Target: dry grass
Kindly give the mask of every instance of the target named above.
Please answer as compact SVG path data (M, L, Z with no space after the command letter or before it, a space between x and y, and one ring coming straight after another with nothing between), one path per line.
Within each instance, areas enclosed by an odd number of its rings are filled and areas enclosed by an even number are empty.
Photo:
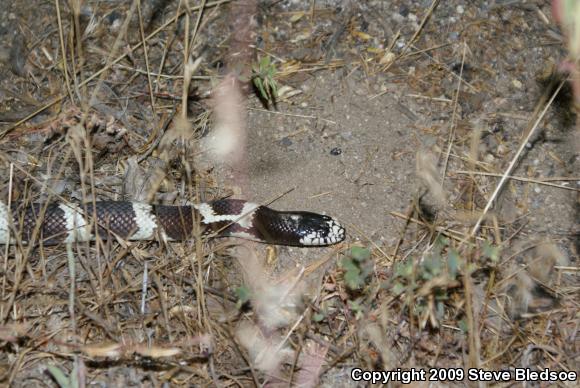
M235 248L225 241L196 240L177 244L100 241L68 247L41 247L19 243L3 248L0 315L0 382L20 386L42 380L47 385L126 384L135 380L144 386L177 385L260 386L264 384L314 386L321 380L329 385L356 366L368 370L442 367L512 370L517 367L578 372L579 282L578 254L572 242L557 235L521 237L522 219L506 221L493 208L509 184L542 185L574 192L577 188L551 182L549 178L514 176L514 170L557 94L553 89L541 99L519 142L513 145L507 166L479 160L480 130L470 127L477 136L468 135L458 114L464 91L477 92L491 87L480 83L473 85L464 77L465 58L471 50L469 32L462 43L423 47L419 43L440 3L434 0L405 45L394 54L396 39L381 49L367 50L357 58L333 59L315 52L313 61L283 60L283 53L260 52L277 60L277 81L283 84L303 74L341 69L373 75L391 71L398 77L407 74L410 87L423 91L413 95L450 104L449 132L439 133L440 145L418 155L416 173L422 189L408 195L410 202L407 213L389 212L402 220L396 246L380 246L357 225L349 225L363 243L339 245L293 271L274 274L251 244ZM115 9L82 10L80 1L70 1L70 8L56 1L53 14L43 16L59 28L51 37L56 57L35 57L59 79L46 81L51 92L32 111L0 130L0 159L7 178L1 199L7 202L89 201L122 197L175 203L222 197L228 192L216 185L212 170L198 170L197 158L207 152L199 138L214 123L208 98L222 77L214 65L226 57L224 15L228 1L203 2L198 7L175 1L157 20L151 2L134 1L114 24L103 24ZM317 16L342 25L329 39L324 54L342 45L364 45L373 38L358 28L354 11L345 10L335 18L329 10L316 10L314 0L304 12L279 14L312 33ZM430 56L431 51L451 49L462 70L456 72ZM439 99L440 92L424 85L441 83L445 78L454 81L453 99ZM402 69L416 56L428 57L431 65L412 74ZM18 148L23 137L42 138ZM27 82L36 82L34 69L28 69ZM560 181L579 181L577 177L559 177ZM32 50L40 54L47 41ZM385 93L365 96L370 101ZM33 121L43 111L43 121Z

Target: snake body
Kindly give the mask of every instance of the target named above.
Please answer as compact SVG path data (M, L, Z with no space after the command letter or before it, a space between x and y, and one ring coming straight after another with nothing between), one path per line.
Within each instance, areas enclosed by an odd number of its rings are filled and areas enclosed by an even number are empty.
M242 200L225 199L189 206L169 206L127 201L100 201L93 204L81 205L64 203L34 204L8 206L0 201L0 244L10 244L19 241L26 243L36 242L48 245L95 240L97 233L100 239L149 240L180 241L195 237L196 233L218 237L237 237L272 244L306 247L332 245L345 239L345 230L338 222L329 216L301 211L283 212ZM201 229L195 227L198 221Z

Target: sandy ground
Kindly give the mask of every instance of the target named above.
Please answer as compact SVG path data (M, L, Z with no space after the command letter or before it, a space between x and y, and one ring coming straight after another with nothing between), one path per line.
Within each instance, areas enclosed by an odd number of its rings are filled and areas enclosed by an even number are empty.
M362 77L338 71L333 74L317 74L300 86L306 95L304 103L292 105L282 104L279 112L264 112L259 106L250 110L249 150L253 196L257 201L266 201L294 188L294 190L274 203L279 208L303 209L322 212L335 216L349 226L349 241L375 244L392 249L400 237L404 221L391 215L391 211L405 214L424 186L416 175L416 155L428 152L444 160L444 137L435 138L435 134L446 131L445 119L449 116L450 103L417 99L405 85L392 85L386 81L368 82ZM575 192L542 185L511 182L499 202L497 215L506 222L525 219L525 226L518 238L554 235L576 245L578 213ZM574 175L577 164L577 130L554 131L554 140L526 151L514 175L526 177L550 175L554 177ZM466 176L454 172L465 169L456 161L460 156L452 149L449 174L444 186L451 199L461 190L456 183ZM528 123L520 118L504 130L515 146ZM481 156L493 161L496 150L489 147L484 139ZM505 154L504 162L489 170L499 175L510 161ZM482 194L489 195L500 178L489 178L490 184ZM518 111L519 117L530 115L534 106L529 106L529 112ZM564 182L564 187L577 188L576 182ZM460 135L468 137L473 126ZM487 118L484 111L479 117ZM488 115L496 117L496 111ZM443 107L448 113L441 113Z

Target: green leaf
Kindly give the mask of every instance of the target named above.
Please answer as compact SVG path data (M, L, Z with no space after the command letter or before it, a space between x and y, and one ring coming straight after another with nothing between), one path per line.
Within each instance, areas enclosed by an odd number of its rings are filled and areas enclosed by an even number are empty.
M52 376L56 381L60 388L73 388L69 379L61 370L61 369L53 365L47 365L47 370Z
M341 262L341 267L346 270L344 271L346 272L354 270L360 270L357 264L350 258L344 258Z
M449 240L442 235L438 235L434 242L433 247L433 251L436 255L440 256L441 253L444 248L448 246L449 242Z
M448 254L447 265L448 271L450 278L455 280L457 276L459 268L459 255L457 251L451 248Z
M413 264L410 260L406 262L398 264L396 270L396 275L400 277L406 278L410 278L412 274L413 268Z
M348 306L350 307L352 311L356 313L357 316L361 315L363 312L363 306L361 305L359 300L353 300L355 301L350 300L348 301L347 302Z
M272 82L269 85L269 89L271 89L272 98L274 99L278 97L278 89L277 84L272 78ZM272 76L273 78L273 75Z
M343 266L346 271L344 275L344 279L346 284L349 289L354 290L358 289L362 285L363 281L360 268L350 259L343 259Z
M69 379L70 381L70 386L76 388L80 387L79 380L78 381L79 373L79 363L78 356L75 356L74 368L71 372Z
M423 262L423 268L426 270L421 274L424 279L430 279L437 276L441 273L442 263L439 257L426 257Z
M426 309L425 305L419 301L419 302L414 304L412 309L416 315L421 315Z
M406 288L402 283L396 282L391 289L392 292L397 296L398 296L404 293Z
M274 103L278 95L278 86L275 78L277 71L275 64L271 62L271 58L269 56L265 56L259 59L258 63L253 66L252 71L252 79L255 86L256 87L261 98L267 101Z
M261 58L259 63L260 65L260 69L263 70L267 70L268 67L270 67L270 57L266 55L267 56L265 56Z
M321 313L315 313L312 318L314 322L316 322L318 323L324 320L325 319L325 315Z
M266 99L268 97L264 87L262 79L258 77L257 77L255 78L254 79L254 84L257 88L260 93L261 96Z
M468 333L468 325L465 319L461 319L458 323L458 325L460 329L463 333Z
M491 260L492 262L497 263L499 259L500 249L499 247L494 246L486 240L486 241L483 242L483 256Z
M438 320L441 320L444 316L445 309L444 307L444 303L440 301L436 303L436 316Z
M369 260L371 256L371 252L366 248L355 246L351 248L349 256L355 260L359 262L361 262Z
M235 293L238 299L236 306L239 309L245 304L250 301L251 293L248 287L244 286L241 286L235 289Z

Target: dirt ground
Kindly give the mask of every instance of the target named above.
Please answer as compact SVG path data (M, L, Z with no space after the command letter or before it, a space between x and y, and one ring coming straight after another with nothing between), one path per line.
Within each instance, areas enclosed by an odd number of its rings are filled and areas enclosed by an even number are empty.
M78 247L76 302L70 302L70 268L64 247L27 251L26 246L3 249L0 382L17 386L61 386L55 368L69 381L108 386L216 385L361 386L350 378L353 367L368 370L462 368L579 371L578 315L580 228L580 139L571 86L557 70L567 55L566 37L552 18L550 1L294 1L257 2L252 53L256 70L258 58L271 57L279 94L275 103L265 103L257 89L245 96L247 139L244 197L280 209L309 210L334 216L348 228L347 241L337 246L315 249L250 245L257 261L223 247L235 241L192 242L167 246L157 242ZM26 9L19 1L6 0L0 15L0 151L2 174L1 200L41 202L54 195L73 201L127 198L181 204L199 197L213 199L240 192L232 166L213 164L203 141L214 131L211 93L232 64L230 56L232 30L230 2L207 2L191 49L192 59L202 58L189 86L188 130L175 123L182 111L184 46L194 35L198 11L186 22L177 1L141 1L142 35L137 15L129 22L127 35L120 34L131 3L84 1L76 19L68 3L60 3L61 23L54 2L31 1ZM146 315L140 311L145 262L150 278ZM471 382L463 378L437 384L467 386ZM68 54L63 62L61 39ZM502 183L497 201L493 191Z

